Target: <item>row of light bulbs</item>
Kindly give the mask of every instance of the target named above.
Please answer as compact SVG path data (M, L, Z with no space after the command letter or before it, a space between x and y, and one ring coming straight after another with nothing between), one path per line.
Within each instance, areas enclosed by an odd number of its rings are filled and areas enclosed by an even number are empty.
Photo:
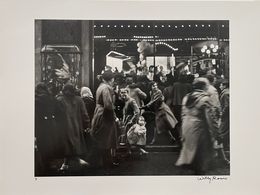
M211 27L211 25L210 24L206 25L203 24L199 25L198 24L192 25L191 24L187 25L142 25L144 24L140 25L106 25L100 24L102 25L94 25L94 28L99 27L101 28L105 27L109 28L112 27L116 28L118 27L125 28L129 28L133 27L135 28L139 27L143 28L145 27L149 28L153 27L157 28L160 27L164 28L165 27L172 28L172 27L176 28L181 27L181 28L188 27L193 27L191 26L200 27ZM221 27L225 27L225 25L221 25Z

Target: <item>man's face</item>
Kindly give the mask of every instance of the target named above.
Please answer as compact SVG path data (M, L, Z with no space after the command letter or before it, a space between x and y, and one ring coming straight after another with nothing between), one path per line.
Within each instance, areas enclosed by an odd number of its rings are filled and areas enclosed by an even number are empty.
M123 100L127 100L128 99L128 95L127 91L121 91L120 93L121 97Z

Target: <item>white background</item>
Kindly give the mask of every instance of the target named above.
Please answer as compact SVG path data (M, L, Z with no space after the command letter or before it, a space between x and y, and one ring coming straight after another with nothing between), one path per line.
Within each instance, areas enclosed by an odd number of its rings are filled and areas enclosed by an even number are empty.
M147 1L141 2L112 2L104 1L94 2L57 0L7 1L1 0L0 5L0 41L1 45L0 50L0 81L1 85L0 106L0 129L1 133L0 152L0 194L7 195L51 195L88 194L99 195L120 194L124 195L169 194L194 194L217 194L256 195L260 194L259 167L260 163L259 152L259 109L259 63L260 25L259 18L260 4L255 2L177 2L151 2ZM215 181L210 184L206 181L198 181L197 177L192 176L128 177L68 177L34 178L33 140L34 130L34 19L48 19L61 19L134 20L138 19L161 20L230 20L230 37L231 47L230 51L231 95L231 175L227 181Z

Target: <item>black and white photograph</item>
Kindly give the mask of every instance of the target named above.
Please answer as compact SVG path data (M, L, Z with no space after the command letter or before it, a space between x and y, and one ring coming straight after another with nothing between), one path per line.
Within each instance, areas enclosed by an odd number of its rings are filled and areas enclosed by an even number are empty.
M0 102L0 194L7 195L105 195L170 195L174 194L187 195L232 195L259 195L259 123L259 60L260 27L259 18L260 1L173 1L124 0L120 1L101 0L45 1L29 0L23 1L11 0L0 2L0 44L1 67L0 76L1 91Z
M36 177L47 176L147 176L170 175L174 176L189 175L230 175L229 80L229 63L230 53L229 20L53 20L35 20L35 146L34 172Z

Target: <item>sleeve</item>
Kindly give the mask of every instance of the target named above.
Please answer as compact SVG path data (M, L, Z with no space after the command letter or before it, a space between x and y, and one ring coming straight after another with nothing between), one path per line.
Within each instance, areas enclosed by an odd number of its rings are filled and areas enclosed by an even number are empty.
M222 95L220 102L221 100L222 111L223 115L226 113L229 108L229 94L223 94L223 97Z
M104 90L102 92L102 97L104 105L104 109L107 110L113 110L113 98L111 93L109 89L108 88L104 88Z
M147 105L149 107L155 103L163 102L164 101L164 97L161 91L159 90L153 94L151 100Z
M137 93L139 98L143 100L147 98L147 96L141 89L137 88Z
M88 115L88 113L85 106L84 101L81 99L79 99L80 109L80 113L82 117L82 122L84 130L85 129L90 128L90 119Z

